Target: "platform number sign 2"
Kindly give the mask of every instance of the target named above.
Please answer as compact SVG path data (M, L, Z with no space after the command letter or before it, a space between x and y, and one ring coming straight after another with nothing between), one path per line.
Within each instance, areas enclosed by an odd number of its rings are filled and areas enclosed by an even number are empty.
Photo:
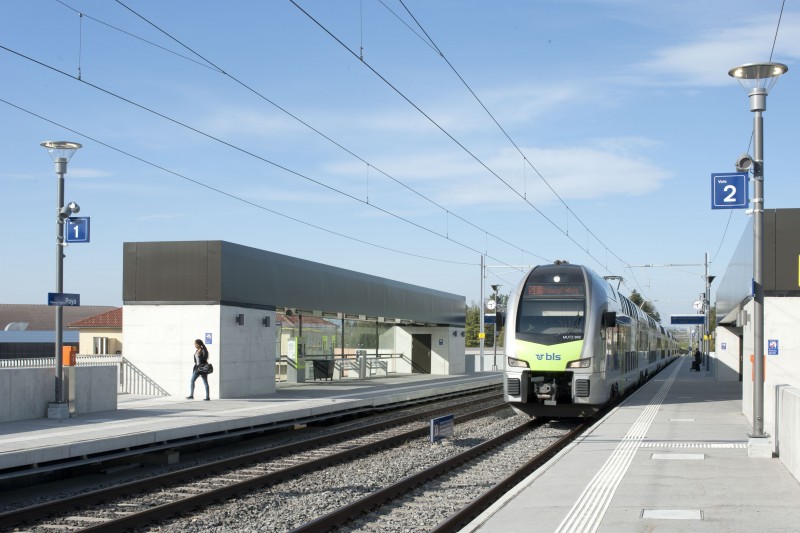
M747 187L748 173L713 173L712 178L711 205L712 209L738 209L747 208L749 203L747 192Z
M68 243L86 243L90 242L90 221L89 217L71 217L67 219L65 241Z

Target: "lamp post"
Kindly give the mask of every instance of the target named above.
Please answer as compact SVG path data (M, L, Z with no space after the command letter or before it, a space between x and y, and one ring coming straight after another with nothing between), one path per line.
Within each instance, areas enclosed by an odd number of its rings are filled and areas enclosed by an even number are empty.
M753 403L753 431L750 438L765 438L770 436L764 433L764 316L763 261L763 215L764 211L763 168L763 113L766 109L766 97L780 76L788 71L788 67L780 63L750 63L732 69L727 73L737 80L748 93L750 104L750 111L754 113L753 133L754 137L754 157L738 160L749 161L738 169L742 171L752 168L754 185L753 192L753 266L754 312L753 324L754 332L754 368Z
M495 314L494 335L494 360L492 370L497 370L497 348L498 312L498 290L501 285L495 284L491 286L494 292L494 306Z
M57 183L56 238L56 292L62 294L63 290L64 226L64 220L74 213L79 212L80 208L76 203L72 202L64 207L64 175L67 171L67 164L76 151L82 147L80 143L64 141L46 141L39 144L48 150L55 164L55 171L58 177ZM62 351L63 343L63 307L57 304L55 318L55 399L51 416L51 409L48 410L48 416L54 418L65 418L69 416L68 405L64 396Z
M711 295L710 291L711 284L715 278L715 276L709 275L709 265L708 254L706 251L705 256L705 282L704 315L704 329L705 353L706 371L710 370L710 352L711 338L710 331L711 327L710 320Z

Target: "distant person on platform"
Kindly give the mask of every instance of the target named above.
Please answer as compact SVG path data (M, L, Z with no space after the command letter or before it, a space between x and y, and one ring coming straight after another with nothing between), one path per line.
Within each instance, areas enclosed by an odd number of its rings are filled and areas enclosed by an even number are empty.
M207 377L207 373L199 370L207 365L209 356L208 351L204 343L199 339L195 339L194 344L196 350L194 354L194 363L191 381L190 394L186 399L193 399L194 390L195 386L195 382L198 377L202 377L203 382L204 382L206 395L205 400L210 401L210 395Z
M695 370L699 372L700 370L701 365L702 361L702 355L699 349L697 349L694 354L694 360L692 364L691 370Z

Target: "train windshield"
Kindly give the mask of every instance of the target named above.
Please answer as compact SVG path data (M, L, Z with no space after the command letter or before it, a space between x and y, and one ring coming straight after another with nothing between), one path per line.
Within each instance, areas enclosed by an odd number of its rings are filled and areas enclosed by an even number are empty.
M552 344L583 339L585 322L585 290L583 273L579 271L541 274L535 270L526 283L520 299L516 325L517 338L542 344Z

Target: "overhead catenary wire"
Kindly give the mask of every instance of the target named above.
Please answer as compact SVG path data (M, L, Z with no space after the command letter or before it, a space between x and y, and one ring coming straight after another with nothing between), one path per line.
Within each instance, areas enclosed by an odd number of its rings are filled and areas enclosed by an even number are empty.
M254 89L230 74L204 56L199 53L176 38L128 6L121 1L117 0L117 3L159 31L178 44L183 47L202 60L204 65L228 77L245 88L262 98L291 117L303 124L310 129L328 140L354 157L364 162L368 168L371 166L394 181L435 205L439 208L444 210L448 219L450 214L452 214L464 222L477 229L483 229L456 214L452 213L447 209L437 203L422 195L415 190L384 172L375 167L365 160L340 144L328 136L324 134L304 121L303 121L291 113L276 104ZM587 230L587 244L585 248L580 245L576 240L569 235L569 232L562 229L533 204L527 200L527 192L522 197L528 204L569 239L573 241L578 246L601 266L608 270L607 265L607 258L605 264L591 254L589 250L588 235L589 234L597 240L606 250L606 254L608 254L609 250L597 237L595 234L590 231L574 213L573 214ZM434 124L460 146L468 153L508 187L518 195L520 194L501 177L493 171L464 146L460 143L439 125L429 117L418 107L401 93L395 87L368 65L370 69L388 84L420 112L428 118ZM525 250L503 239L496 235L492 234L495 239L508 245L517 248L522 252L541 259L547 261L547 259L539 255ZM440 55L444 56L432 40L426 33L427 36L435 50L437 50ZM626 263L612 251L611 253L621 261ZM169 51L169 50L157 45L153 45L161 49ZM358 54L361 61L363 62L363 54ZM465 81L464 81L459 74L459 77L465 85L469 88ZM69 7L60 0L56 0L63 5L69 8ZM480 103L480 99L470 90L474 96ZM367 192L366 203L369 204L369 197ZM445 238L449 238L449 229L445 235ZM513 142L505 131L504 129L503 131L512 143ZM488 110L483 106L487 113L494 118ZM123 33L136 37L134 35L123 31ZM495 119L495 123L502 129L499 123ZM569 207L565 204L564 204L568 211L571 211ZM451 64L451 69L458 74ZM341 44L348 50L350 49L342 43ZM175 54L181 57L186 57L180 54ZM522 153L524 160L528 159ZM142 39L139 39L151 44L150 42ZM531 166L538 174L538 171L531 165ZM404 8L408 11L407 7L404 4ZM417 21L418 26L423 30ZM513 145L519 150L516 144ZM552 192L558 196L554 190ZM192 60L193 62L198 63L197 61ZM552 189L549 184L546 185ZM413 31L413 27L409 29ZM559 195L559 199L563 202ZM544 178L540 174L540 177ZM332 35L335 39L337 38ZM345 193L345 195L350 196Z
M295 176L316 184L327 189L406 223L424 231L449 241L477 254L481 254L482 252L466 244L448 237L436 231L374 204L367 203L362 199L280 164L238 146L145 106L120 95L84 80L79 80L74 76L53 66L37 60L0 44L0 48L20 57L46 68L136 107L223 145L268 164ZM505 264L501 259L493 257L491 258Z
M585 248L554 221L517 190L436 121L366 61L361 60L358 55L339 38L325 26L293 0L288 0L293 5L333 39L348 52L355 57L374 74L438 129L498 180L533 209L564 236L573 243L599 265L605 268L602 262L591 253L588 247ZM627 263L615 255L625 265Z
M571 208L527 157L520 147L503 127L480 98L452 64L418 20L408 8L403 0L399 0L400 3L422 32L435 50L461 82L516 150L523 157L523 178L524 188L522 197L527 203L527 190L524 173L526 164L530 167L567 210L584 228L591 236L624 265L629 264L607 246L583 221ZM563 233L569 237L568 225ZM592 256L601 266L608 267ZM634 280L639 284L634 275Z
M392 248L361 239L314 224L290 215L285 214L219 188L187 176L103 141L87 133L77 130L1 98L0 102L55 126L63 129L111 150L159 170L201 187L256 208L315 229L362 244L387 251L421 259L444 263L468 266L474 266L477 264L470 262L461 262L426 256Z
M150 20L120 0L115 0L118 4L180 46L199 58L210 68L222 74L250 92L273 106L305 127L328 141L382 175L443 211L479 231L487 231L428 197L371 163L331 137L275 102L237 77L228 72L215 63ZM518 250L545 261L550 260L535 253L525 250L494 233L488 232L494 239ZM363 57L358 58L363 62Z

